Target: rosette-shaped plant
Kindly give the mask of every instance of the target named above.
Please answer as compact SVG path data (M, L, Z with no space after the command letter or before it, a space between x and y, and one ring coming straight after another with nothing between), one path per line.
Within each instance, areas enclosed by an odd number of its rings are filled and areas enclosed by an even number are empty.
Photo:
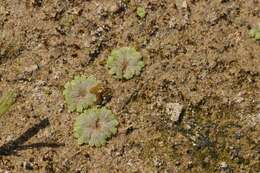
M107 63L107 68L109 69L109 73L113 75L114 75L115 78L122 79L130 79L135 75L139 75L141 71L144 66L144 62L142 61L142 57L140 53L135 50L134 48L128 47L121 47L123 48L115 49L113 50L111 54L108 58Z
M140 18L144 18L146 14L145 9L145 8L140 6L140 7L137 8L137 14Z
M251 37L252 37L256 40L260 40L260 23L258 23L255 27L251 29L249 33Z
M91 76L87 78L84 76L77 76L71 81L66 83L65 86L65 90L63 91L64 97L65 95L65 100L68 105L68 108L70 112L76 111L81 112L85 109L97 104L99 101L100 103L101 95L102 85L100 81L97 81L95 77Z
M78 144L80 145L84 144L88 144L91 146L96 146L98 147L105 144L107 139L109 138L117 132L117 128L118 122L115 117L110 110L107 109L103 107L99 109L97 108L92 108L87 110L79 116L77 117L75 122L74 125L74 135L78 140Z
M12 91L5 91L7 92L2 92L4 93L0 94L0 116L7 112L14 103L16 99L16 93Z

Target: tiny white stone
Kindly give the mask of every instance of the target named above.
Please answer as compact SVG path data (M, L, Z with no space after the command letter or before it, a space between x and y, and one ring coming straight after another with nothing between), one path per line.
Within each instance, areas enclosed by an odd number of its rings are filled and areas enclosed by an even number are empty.
M185 9L189 8L188 7L186 0L176 0L176 5L178 9L184 8Z
M227 163L225 162L221 162L220 164L220 168L225 169L228 167Z
M183 105L182 105L178 103L167 103L166 106L166 112L170 117L170 118L173 122L177 122L179 119L183 109Z
M35 64L33 65L32 65L28 67L26 67L24 71L27 72L31 73L32 72L38 69L40 67L36 64Z

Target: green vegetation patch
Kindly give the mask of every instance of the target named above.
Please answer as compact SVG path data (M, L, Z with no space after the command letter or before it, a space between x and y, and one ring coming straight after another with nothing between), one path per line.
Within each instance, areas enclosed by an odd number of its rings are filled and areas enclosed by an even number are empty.
M140 53L135 50L135 48L129 47L121 47L123 48L114 49L111 54L108 58L107 63L107 68L109 69L109 73L113 75L115 78L120 79L131 79L134 75L138 75L140 74L142 69L144 66L144 62L142 61L142 57Z
M258 23L255 27L251 29L249 33L251 37L252 37L256 40L260 40L260 23Z
M99 97L97 92L96 92L101 85L101 82L96 80L96 78L92 76L88 77L88 78L84 76L76 76L73 80L66 83L65 85L65 89L63 92L64 97L67 104L70 112L76 111L79 112L83 112L83 110L88 108L94 105L98 102Z
M146 14L145 9L144 7L138 7L137 10L137 14L140 18L144 18Z
M15 102L16 98L16 96L15 92L11 91L5 91L7 92L3 92L2 96L0 98L0 117L7 112L10 108Z
M109 138L117 132L117 128L118 122L115 117L111 111L103 107L104 108L92 108L87 110L79 116L76 119L74 126L74 136L78 139L78 143L79 145L84 144L89 144L90 146L94 146L99 147L105 144L108 138Z

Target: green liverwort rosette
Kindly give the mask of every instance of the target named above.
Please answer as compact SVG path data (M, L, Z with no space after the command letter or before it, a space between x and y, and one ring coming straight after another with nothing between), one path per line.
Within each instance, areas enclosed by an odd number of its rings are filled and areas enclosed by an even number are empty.
M144 66L144 62L142 61L142 57L140 53L135 50L134 48L128 47L121 47L123 48L115 49L113 50L111 54L108 58L107 61L107 65L106 65L109 70L109 73L113 75L115 78L120 79L131 79L134 75L138 75L140 74L142 69Z
M104 108L92 108L87 110L79 116L77 117L75 122L74 125L74 135L77 139L79 145L85 144L89 144L90 146L94 146L99 147L105 144L107 140L108 139L117 132L117 128L118 122L115 117L111 111L103 107Z
M91 76L87 78L84 76L76 76L73 80L68 82L65 84L65 88L63 92L63 94L65 98L65 100L68 106L69 111L72 112L74 111L81 112L85 109L90 107L96 104L97 98L97 97L94 92L93 94L90 90L94 88L98 85L100 85L100 82L96 80L96 78L92 76Z

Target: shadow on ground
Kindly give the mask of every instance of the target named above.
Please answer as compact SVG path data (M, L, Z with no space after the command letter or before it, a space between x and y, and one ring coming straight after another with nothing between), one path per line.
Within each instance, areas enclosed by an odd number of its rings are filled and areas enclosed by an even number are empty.
M26 131L19 137L13 141L11 141L5 144L0 147L0 155L8 155L15 154L17 151L22 150L37 148L42 148L44 147L57 148L65 145L62 143L45 143L43 142L25 145L23 145L23 144L39 132L40 130L45 128L50 125L48 118L45 118L38 123L33 126Z

